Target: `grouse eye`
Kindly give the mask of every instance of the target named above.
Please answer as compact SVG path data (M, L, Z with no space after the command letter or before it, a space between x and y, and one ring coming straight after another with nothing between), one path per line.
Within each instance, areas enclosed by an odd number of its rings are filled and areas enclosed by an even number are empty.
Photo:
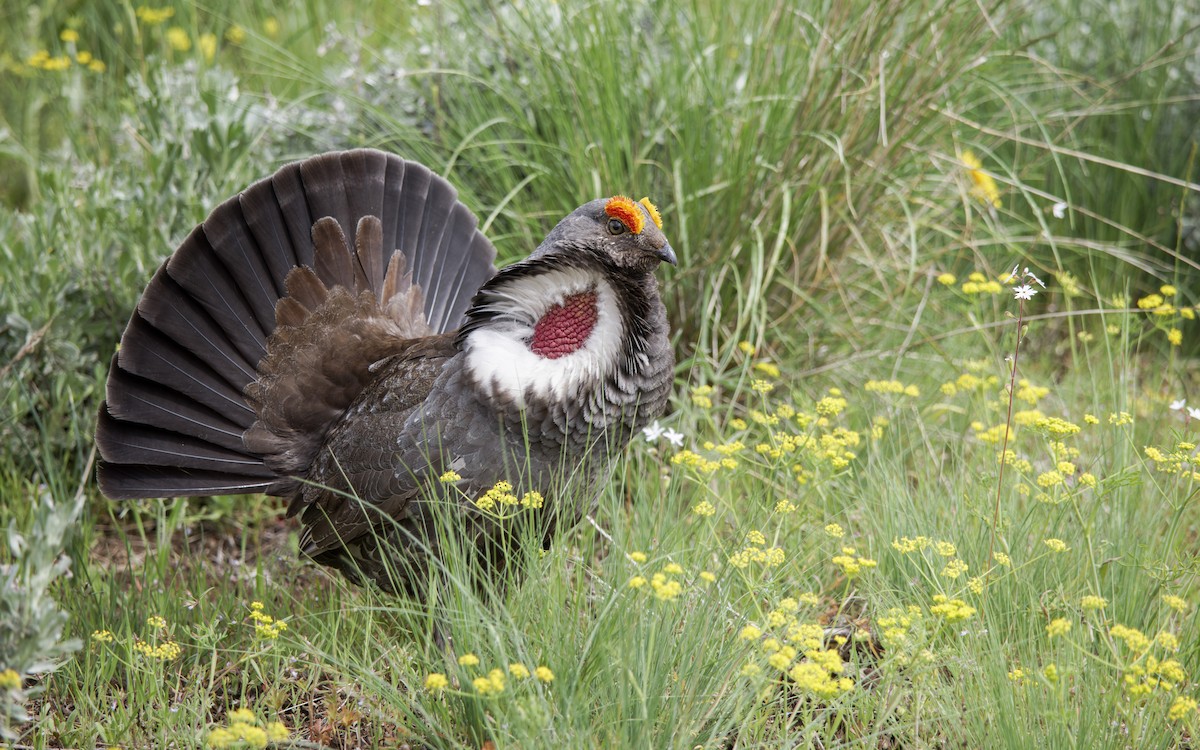
M621 235L627 231L625 225L619 220L615 218L612 218L608 221L607 226L608 232L612 235Z

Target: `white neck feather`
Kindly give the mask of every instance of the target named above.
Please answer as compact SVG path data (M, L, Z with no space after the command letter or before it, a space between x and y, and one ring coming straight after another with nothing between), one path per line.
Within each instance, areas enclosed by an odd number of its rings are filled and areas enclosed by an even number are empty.
M527 397L550 401L560 401L577 396L581 389L602 383L616 365L624 332L615 293L603 276L588 269L558 269L535 276L520 278L494 292L496 299L489 307L496 315L485 325L469 333L463 343L467 370L487 395L511 400L523 408ZM594 289L597 296L597 321L585 343L574 352L552 359L531 352L530 344L537 322L552 307L563 303L567 296Z

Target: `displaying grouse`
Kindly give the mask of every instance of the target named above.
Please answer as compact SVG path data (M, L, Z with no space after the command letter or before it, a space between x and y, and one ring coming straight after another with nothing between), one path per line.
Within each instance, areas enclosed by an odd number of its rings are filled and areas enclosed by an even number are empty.
M302 514L302 552L359 580L366 578L391 591L418 587L437 548L430 519L435 498L451 500L457 526L482 548L496 541L504 526L486 498L544 498L544 527L576 521L592 501L612 462L633 432L663 412L675 364L654 272L661 262L677 263L653 204L620 196L588 202L562 220L528 258L495 272L495 251L450 185L419 164L371 149L324 154L285 167L219 206L164 263L145 290L113 360L97 429L100 489L112 499L263 492L290 498L289 514Z

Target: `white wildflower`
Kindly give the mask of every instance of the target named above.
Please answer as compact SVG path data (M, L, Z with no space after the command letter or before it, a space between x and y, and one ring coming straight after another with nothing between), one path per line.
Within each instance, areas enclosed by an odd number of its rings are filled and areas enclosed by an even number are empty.
M1057 202L1052 207L1052 213L1055 219L1064 219L1065 217L1067 209L1067 204L1064 202Z
M656 419L652 424L642 429L646 442L654 442L664 433L664 429Z
M663 437L675 447L681 447L683 444L684 435L683 434L672 429L667 429L662 434Z
M1180 400L1172 401L1169 405L1169 409L1173 411L1181 411L1185 408L1186 404L1186 399L1178 399Z
M1037 292L1032 287L1027 284L1016 287L1013 288L1014 298L1018 300L1030 300Z

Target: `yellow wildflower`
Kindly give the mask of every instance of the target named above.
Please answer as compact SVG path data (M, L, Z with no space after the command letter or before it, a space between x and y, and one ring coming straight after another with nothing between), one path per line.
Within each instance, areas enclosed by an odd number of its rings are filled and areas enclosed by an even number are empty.
M264 34L270 38L274 39L280 34L280 25L278 20L274 16L264 19L262 26Z
M945 286L950 286L955 284L957 280L953 274L946 272L939 274L936 278L937 282Z
M644 576L636 575L631 578L628 583L629 588L639 589L645 586L648 581Z
M467 653L457 658L457 662L460 666L469 667L477 666L480 662L479 658L474 653Z
M644 552L638 551L634 551L629 554L630 559L634 562L638 564L642 564L646 562L648 558Z
M1169 607L1179 612L1185 611L1188 607L1187 602L1182 598L1174 595L1164 594L1162 597L1163 602Z
M1064 618L1054 618L1049 624L1046 629L1050 639L1057 636L1064 635L1070 631L1072 626L1071 622Z
M752 381L751 388L754 392L765 394L769 393L774 389L774 385L768 381L760 379L756 379Z
M242 44L246 37L246 32L241 26L234 24L227 29L224 36L226 40L233 44L238 45Z
M712 573L706 570L705 571L701 571L698 575L699 578L704 581L710 583L716 581L716 576Z
M1181 346L1183 339L1183 335L1181 330L1177 328L1172 328L1167 333L1167 338L1169 343L1173 346Z
M1050 538L1043 540L1044 545L1053 553L1061 553L1069 550L1069 547L1063 541L1056 538Z
M1176 696L1168 711L1168 719L1172 721L1180 721L1192 714L1197 710L1198 703L1195 699L1182 695Z
M534 674L538 680L544 683L552 682L555 678L553 672L548 668L544 666L540 666L535 669Z
M982 170L982 163L976 155L970 150L964 150L961 156L962 163L966 167L973 186L970 191L972 196L996 208L1001 208L1000 194L993 177Z
M144 24L149 26L158 25L171 18L175 12L173 8L160 8L156 9L143 5L138 8L135 13L136 17Z
M206 62L211 63L215 56L217 49L217 40L216 35L210 32L207 32L200 35L198 42L199 48Z
M460 481L462 478L460 474L453 470L447 470L439 476L439 482L448 484Z
M0 671L0 690L16 690L20 688L22 684L21 676L14 670L10 668Z
M162 617L158 615L153 615L147 618L146 623L151 627L159 629L164 629L167 625L166 620Z
M772 363L764 361L755 363L754 369L770 377L778 378L781 374L779 367Z
M692 512L697 515L704 517L709 517L715 514L715 507L709 501L702 501L692 506Z
M91 637L93 641L104 643L109 643L113 642L114 638L113 634L108 630L96 630L92 632Z
M825 526L824 529L825 533L831 537L836 538L840 538L844 536L844 529L838 524L832 523Z
M957 579L963 573L967 572L968 566L965 562L960 559L953 559L944 568L941 574L948 579Z
M1059 676L1057 667L1053 662L1044 666L1043 674L1049 683L1057 683Z
M936 594L933 598L934 604L929 608L932 614L942 617L948 622L956 622L966 620L975 614L976 610L961 599L951 599L943 594Z
M429 673L424 680L424 689L431 692L439 692L447 688L449 684L448 678L443 673Z
M265 728L269 742L281 743L289 739L290 733L286 726L282 722L276 721L268 722Z
M1081 607L1085 610L1097 610L1105 608L1109 602L1103 597L1092 595L1085 595L1081 600Z
M64 29L59 36L60 40L67 43L77 43L80 37L77 31L73 29Z
M185 52L191 49L192 43L189 35L182 27L174 26L168 29L165 34L167 42L171 48L179 52Z

